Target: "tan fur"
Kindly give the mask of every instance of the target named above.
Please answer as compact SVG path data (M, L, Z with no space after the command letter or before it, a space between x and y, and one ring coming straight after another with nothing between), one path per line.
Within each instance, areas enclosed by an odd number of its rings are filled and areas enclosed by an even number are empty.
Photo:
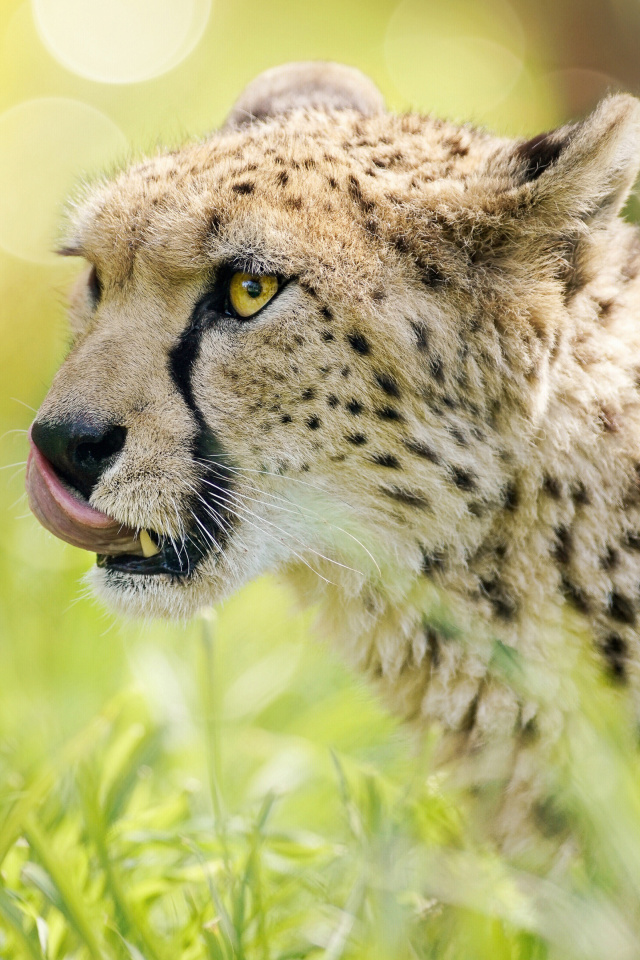
M236 468L224 551L213 550L188 582L95 573L95 588L114 607L137 615L188 616L266 570L279 570L305 600L319 604L321 625L354 664L372 676L403 717L442 725L454 753L501 741L520 743L536 712L491 669L496 639L535 663L549 656L547 639L567 603L577 610L610 676L640 690L640 323L640 243L637 230L618 218L640 160L640 106L632 97L611 97L586 121L525 145L429 117L383 113L369 82L330 64L324 101L321 65L296 66L254 81L222 131L179 151L152 158L93 188L76 208L66 247L97 266L105 294L94 311L82 279L73 296L74 345L38 416L45 419L91 411L128 428L126 448L95 489L91 502L124 523L179 537L190 524L189 506L205 470L191 455L198 425L170 374L168 357L220 266L232 261L291 280L253 323L213 325L203 336L191 379L194 401Z

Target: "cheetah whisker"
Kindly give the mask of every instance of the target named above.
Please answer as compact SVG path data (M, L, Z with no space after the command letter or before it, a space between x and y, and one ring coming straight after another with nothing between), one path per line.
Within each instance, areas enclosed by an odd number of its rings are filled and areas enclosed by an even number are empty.
M299 504L292 504L287 498L279 496L268 491L264 491L254 484L250 485L244 477L241 482L263 496L267 496L295 507L295 511L288 508L281 507L277 504L268 504L263 500L264 505L272 506L287 512L296 512L306 513L329 528L339 532L351 540L364 551L374 565L379 575L381 575L381 569L376 559L368 548L353 534L322 516L319 512L307 506ZM328 492L318 485L308 483L292 477L261 471L251 470L250 472L300 483L325 494ZM217 464L197 458L200 462L213 472L218 466L225 470L231 470L237 473L247 472L249 468L240 468ZM353 506L345 501L338 501L353 510ZM216 486L208 481L202 480L209 486Z
M364 577L363 571L359 570L325 555L277 524L261 516L249 508L238 502L240 498L234 495L234 500L230 501L220 495L210 494L213 498L223 506L229 507L233 501L237 509L242 510L246 513L267 524L277 530L285 536L297 543L320 558L335 565ZM202 502L207 506L206 501L198 494ZM230 491L226 491L228 496ZM263 505L270 506L268 503Z

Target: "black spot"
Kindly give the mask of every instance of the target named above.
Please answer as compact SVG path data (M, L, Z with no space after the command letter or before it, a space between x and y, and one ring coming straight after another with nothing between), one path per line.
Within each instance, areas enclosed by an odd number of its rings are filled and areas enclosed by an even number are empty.
M291 423L292 421L292 417L288 414L283 414L281 417L281 423L286 424Z
M380 419L389 421L404 422L404 417L400 412L389 406L377 409L376 408L375 413Z
M327 305L323 305L321 312L324 318L328 321L333 321L333 315L331 311Z
M545 493L553 499L559 499L561 495L561 486L558 480L546 474L543 479L543 489Z
M321 423L320 419L316 416L312 416L306 420L306 424L310 430L316 430L320 427Z
M286 170L283 170L278 173L277 177L277 181L278 181L280 185L284 187L288 182L289 176Z
M578 506L590 505L590 498L587 490L584 484L580 481L579 481L571 485L571 496L574 502Z
M566 599L575 609L584 614L589 613L589 603L582 589L572 582L564 576L561 579L561 589Z
M636 611L631 600L615 591L610 594L607 604L607 613L614 619L622 623L633 625L636 620Z
M532 717L522 726L520 735L524 743L532 743L538 740L540 736L540 729L536 717Z
M464 447L468 446L468 439L462 432L459 428L455 427L450 427L450 433L452 437L459 445Z
M547 838L554 838L556 845L557 845L559 835L566 834L569 828L569 822L567 813L561 809L557 800L552 797L547 797L543 799L535 801L532 812L535 819L535 823L541 834Z
M307 401L315 399L316 395L315 389L312 387L308 387L302 392L301 397L302 401Z
M449 147L450 153L453 156L458 156L463 157L467 155L469 151L469 146L461 142L460 136L453 136L452 136L443 141L443 145Z
M354 434L349 434L344 438L350 443L357 446L363 445L367 443L367 437L361 433L356 433Z
M464 469L463 468L451 467L451 473L454 484L461 490L470 491L476 489L476 478L472 472Z
M405 505L422 509L426 509L430 508L430 502L423 494L400 487L396 486L379 486L380 491L388 497L396 501Z
M351 370L349 366L346 366L341 369L341 375L346 378L350 375Z
M370 346L366 338L360 333L356 331L347 334L347 339L353 349L358 353L362 355L368 355L370 352Z
M318 295L316 289L309 283L305 281L298 281L300 287L311 297L317 299Z
M442 382L444 378L443 364L442 359L438 354L432 354L429 359L429 366L431 374L437 382Z
M465 713L459 722L457 729L460 733L469 734L474 729L477 719L478 708L480 700L480 690L477 692L471 701Z
M554 547L554 556L559 563L565 564L569 563L572 546L572 539L571 534L568 528L563 526L555 529L556 543Z
M505 509L512 511L518 507L519 501L519 494L515 483L510 483L505 489L503 493L503 504Z
M416 262L421 271L421 280L424 285L429 287L440 286L446 283L446 278L436 266L432 263L425 262L420 256L416 256Z
M240 183L234 184L232 187L233 192L242 195L246 195L250 194L254 192L255 186L252 182L246 181Z
M360 415L363 411L364 407L360 402L355 399L351 399L346 405L346 408L348 412L354 415Z
M325 330L321 333L322 340L326 342L334 341L336 339L331 331Z
M602 651L607 661L610 671L614 678L621 680L625 677L625 662L627 655L627 645L624 639L618 633L611 633L605 640L602 646Z
M285 207L289 209L296 210L302 209L303 203L302 198L298 196L294 197L285 197L283 202Z
M329 177L328 178L328 182L331 188L333 189L337 189L338 187L338 182L335 177L331 176Z
M339 401L338 397L333 394L327 395L327 403L330 407L334 408L339 405Z
M351 197L360 207L365 213L369 213L374 209L375 205L374 203L363 196L360 183L354 175L350 175L348 179L348 192Z
M414 321L409 321L416 338L416 345L419 350L424 351L428 350L428 330L425 324Z
M516 157L524 163L523 175L525 181L533 181L537 179L551 166L556 162L567 142L567 137L560 139L556 132L541 134L517 146L515 152Z
M373 454L371 457L371 461L383 467L394 469L400 469L400 462L393 454Z
M441 551L428 552L424 547L421 547L422 560L421 567L421 571L425 576L429 576L435 571L442 570L445 563L445 554Z
M614 569L619 564L619 555L618 551L609 546L606 553L600 558L600 564L603 569L608 571Z
M436 670L439 665L441 658L439 637L435 630L431 628L425 628L425 635L430 655L431 667Z
M411 452L435 464L440 463L440 456L427 444L413 438L403 438L402 442Z
M384 373L376 373L375 378L378 384L387 395L397 398L400 396L400 390L395 380L391 375Z
M480 586L490 602L495 614L503 620L512 620L517 612L517 605L515 600L508 592L504 585L496 578L490 579L481 579Z

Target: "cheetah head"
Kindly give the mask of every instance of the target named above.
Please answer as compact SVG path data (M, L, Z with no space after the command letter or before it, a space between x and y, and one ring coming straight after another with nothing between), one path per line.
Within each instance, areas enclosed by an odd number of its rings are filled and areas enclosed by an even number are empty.
M591 267L635 177L639 134L638 104L631 97L611 97L588 119L523 144L426 117L386 113L376 87L354 70L329 64L297 64L265 73L246 89L221 130L202 142L145 161L94 187L75 205L62 253L85 258L88 265L70 299L73 345L32 425L27 484L33 510L44 525L65 540L98 553L93 585L113 605L136 614L188 615L269 568L313 569L323 581L377 576L380 567L425 570L451 552L462 558L488 535L497 512L508 504L513 476L526 463L535 430L540 426L568 325L571 295L589 282Z

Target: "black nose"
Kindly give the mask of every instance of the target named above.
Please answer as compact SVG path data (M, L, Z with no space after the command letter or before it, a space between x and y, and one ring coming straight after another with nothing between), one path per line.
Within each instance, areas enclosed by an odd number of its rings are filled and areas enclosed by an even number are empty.
M101 475L124 446L127 430L121 426L97 425L83 420L50 422L36 420L31 427L31 436L36 446L52 465L62 478L88 498Z

